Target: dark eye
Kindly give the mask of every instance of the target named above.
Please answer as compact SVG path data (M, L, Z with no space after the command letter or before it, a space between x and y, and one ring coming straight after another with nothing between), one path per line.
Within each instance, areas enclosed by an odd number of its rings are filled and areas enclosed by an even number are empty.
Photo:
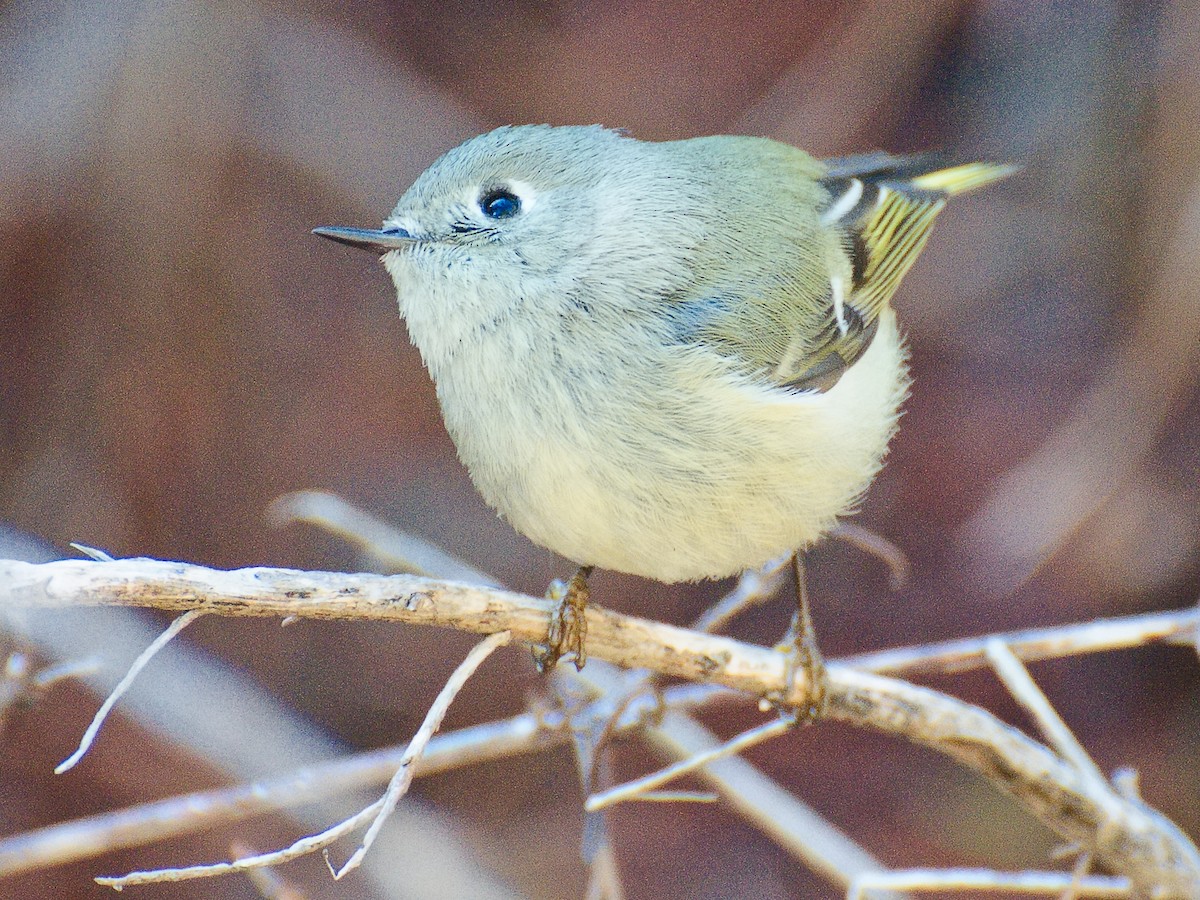
M520 211L521 205L520 198L510 191L502 188L488 190L479 198L479 206L484 215L496 220L512 217Z

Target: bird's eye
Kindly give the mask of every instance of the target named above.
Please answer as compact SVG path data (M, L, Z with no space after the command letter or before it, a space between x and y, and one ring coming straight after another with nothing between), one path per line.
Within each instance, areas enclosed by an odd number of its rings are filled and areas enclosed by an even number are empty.
M479 200L479 207L485 216L497 220L511 217L517 214L521 208L521 201L519 197L507 189L499 188L489 190L482 194Z

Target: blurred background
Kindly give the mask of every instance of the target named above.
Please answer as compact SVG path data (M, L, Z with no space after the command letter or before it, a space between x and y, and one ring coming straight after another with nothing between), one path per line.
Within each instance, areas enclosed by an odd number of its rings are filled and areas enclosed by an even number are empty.
M341 540L308 526L272 527L267 506L292 489L326 488L524 591L537 593L572 567L513 533L475 494L442 427L431 385L396 313L393 288L375 259L309 236L315 224L377 225L412 179L448 147L501 123L603 123L651 140L724 132L769 135L825 156L881 148L1023 163L1021 175L952 204L896 300L909 335L915 384L892 455L856 521L899 543L914 566L910 584L891 593L881 564L836 541L817 548L810 563L815 617L827 654L1194 604L1200 589L1200 11L1196 4L997 0L616 2L561 0L358 3L30 0L0 4L0 521L61 555L73 540L122 556L152 556L229 567L257 564L352 570L365 565ZM205 746L240 726L239 751L266 727L248 698L227 723L184 715L172 734L149 717L117 716L80 769L56 779L49 770L72 750L98 701L83 685L64 685L7 712L0 735L0 822L5 834L287 767L302 740L332 753L405 741L473 638L425 629L209 619L182 638L291 724L250 764ZM923 750L825 723L759 748L749 757L892 866L1044 867L1056 839L990 786ZM308 896L582 896L580 791L570 752L558 749L417 781L411 825L434 849L394 865L400 886L365 876L333 884L317 859L281 871ZM1037 665L1033 673L1104 769L1137 766L1146 798L1194 835L1200 831L1196 654L1161 647ZM644 804L609 817L627 897L836 897L839 893L721 806ZM305 833L295 821L277 817L7 878L0 895L28 897L107 896L91 876L223 858L234 841L265 851ZM97 652L103 671L119 674L138 649L116 651L112 619L65 616L14 628L8 645L42 664ZM543 689L526 652L514 649L492 659L451 710L448 728L515 713ZM688 622L729 585L665 586L600 572L592 582L595 602L676 623ZM1026 724L991 676L979 673L930 682ZM143 891L147 897L262 897L248 881L235 878ZM783 599L741 620L736 635L773 642L789 615ZM626 779L658 763L633 743L615 754L614 777ZM751 709L703 716L722 735L753 723ZM201 692L149 669L136 691ZM70 651L44 635L80 634Z

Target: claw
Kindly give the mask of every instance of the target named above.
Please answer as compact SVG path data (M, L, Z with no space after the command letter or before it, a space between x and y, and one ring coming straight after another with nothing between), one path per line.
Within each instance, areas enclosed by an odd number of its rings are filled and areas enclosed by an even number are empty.
M795 708L799 720L808 725L823 717L828 707L828 677L823 657L818 646L808 602L803 558L798 552L794 558L797 606L783 644L779 647L790 651L788 659L787 696L791 696L795 672L800 669L805 675L807 694L803 704Z
M534 659L539 671L544 673L554 668L562 656L573 653L576 669L581 670L586 662L585 644L587 627L586 610L589 598L588 578L593 570L593 566L581 566L565 585L560 581L554 581L547 593L547 599L556 599L558 603L550 618L545 648L535 647L533 651Z

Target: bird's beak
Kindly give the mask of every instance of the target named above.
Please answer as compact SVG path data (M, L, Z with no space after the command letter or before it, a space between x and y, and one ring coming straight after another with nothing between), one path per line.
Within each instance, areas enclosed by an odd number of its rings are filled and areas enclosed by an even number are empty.
M402 228L393 228L382 230L361 229L337 226L321 226L312 230L313 234L354 247L374 251L381 254L408 246L418 239Z

